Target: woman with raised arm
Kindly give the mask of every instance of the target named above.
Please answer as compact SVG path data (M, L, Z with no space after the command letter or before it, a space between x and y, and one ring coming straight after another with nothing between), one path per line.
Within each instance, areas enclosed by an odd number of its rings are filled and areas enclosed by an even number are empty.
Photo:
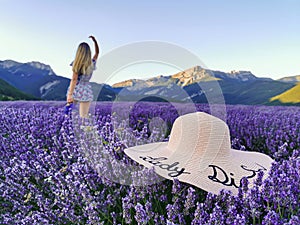
M73 75L68 88L67 93L67 103L75 103L80 102L79 109L79 113L81 118L88 118L88 114L91 102L93 99L93 94L90 82L89 82L92 76L93 72L96 68L96 63L99 53L99 47L97 42L94 36L88 36L93 40L95 48L95 53L93 57L91 57L91 50L88 44L84 42L80 43L77 49L76 55L74 61L70 64L72 67Z

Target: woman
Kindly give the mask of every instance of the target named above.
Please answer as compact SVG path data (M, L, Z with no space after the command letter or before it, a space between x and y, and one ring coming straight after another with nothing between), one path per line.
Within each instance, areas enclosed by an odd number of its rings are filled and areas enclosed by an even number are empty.
M91 78L93 71L96 67L96 61L98 57L99 51L98 44L94 36L88 36L93 40L95 47L95 53L92 59L91 55L91 51L89 46L87 43L83 42L79 44L74 61L71 63L73 74L67 93L67 103L78 102L80 103L79 108L80 118L88 118L88 114L91 102L93 99L93 94L90 82L89 81Z

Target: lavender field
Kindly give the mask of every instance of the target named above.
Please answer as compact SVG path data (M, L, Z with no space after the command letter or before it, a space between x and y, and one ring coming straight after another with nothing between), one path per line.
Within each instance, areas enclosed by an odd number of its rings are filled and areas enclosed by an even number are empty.
M81 131L76 108L64 115L64 102L0 102L0 123L0 224L154 224L264 224L300 224L300 107L283 107L231 105L226 106L226 121L230 129L232 148L244 151L259 151L271 156L275 160L268 178L262 181L262 176L258 177L253 188L248 188L248 181L244 179L236 197L227 191L223 191L218 195L214 195L189 184L162 179L151 169L147 169L133 161L124 153L123 149L136 145L160 141L168 141L173 122L178 116L196 110L210 113L210 106L203 104L196 105L161 103L97 103L90 122L93 126L92 132ZM129 170L136 167L140 170Z

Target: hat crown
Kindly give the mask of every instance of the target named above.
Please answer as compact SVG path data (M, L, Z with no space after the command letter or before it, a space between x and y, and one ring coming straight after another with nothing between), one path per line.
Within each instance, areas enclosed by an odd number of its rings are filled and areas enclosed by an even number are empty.
M181 116L176 119L173 125L168 143L168 147L171 151L176 152L176 156L179 156L187 162L192 158L195 157L210 161L212 160L217 156L222 156L229 155L231 147L229 130L227 124L220 119L205 113L201 112L192 113Z

